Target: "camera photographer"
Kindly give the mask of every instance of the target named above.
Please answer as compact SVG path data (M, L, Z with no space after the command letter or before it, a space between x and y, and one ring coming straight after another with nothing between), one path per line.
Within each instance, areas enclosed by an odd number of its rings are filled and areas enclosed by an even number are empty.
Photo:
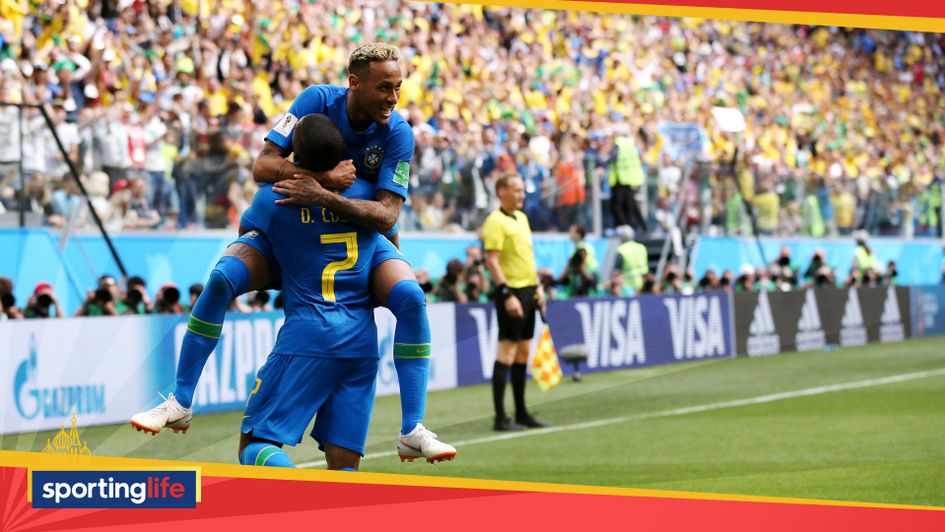
M41 282L36 285L33 293L22 315L26 318L39 318L62 317L63 315L56 296L50 283L46 282Z
M99 279L97 289L88 291L86 299L80 308L74 316L111 316L120 315L125 309L124 304L120 302L116 279L112 275L104 274Z
M177 287L172 284L166 284L160 288L155 298L155 302L153 312L156 314L183 314L183 307L179 304L181 294Z
M150 314L153 310L153 304L147 292L146 284L143 278L137 276L133 276L127 280L125 297L121 301L124 309L116 307L116 310L121 314L135 315L142 314Z
M438 283L434 292L434 296L438 302L467 303L466 295L462 289L461 282L464 269L463 263L458 259L453 259L448 262L445 274L440 278Z
M13 291L13 283L11 279L7 277L0 277L0 308L2 308L2 312L0 312L0 321L16 319L22 319L23 315L22 311L16 307L16 300Z
M586 247L578 247L572 255L556 283L564 286L568 292L568 297L585 297L590 296L592 292L596 290L597 280L595 273L589 270L587 262L588 255Z
M489 287L489 278L486 274L486 260L482 255L482 247L478 246L470 246L466 248L466 261L465 265L466 269L466 299L473 303L480 300L480 295L485 294L487 300L491 290ZM477 283L476 287L468 286L473 282ZM470 292L474 292L475 297L470 297Z

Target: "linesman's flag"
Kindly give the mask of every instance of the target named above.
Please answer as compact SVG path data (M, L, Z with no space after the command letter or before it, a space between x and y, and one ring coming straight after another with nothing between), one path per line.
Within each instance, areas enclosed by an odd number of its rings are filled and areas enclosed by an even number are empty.
M531 364L531 375L542 391L547 391L556 386L562 381L563 376L552 339L549 326L546 325L538 343L537 349Z

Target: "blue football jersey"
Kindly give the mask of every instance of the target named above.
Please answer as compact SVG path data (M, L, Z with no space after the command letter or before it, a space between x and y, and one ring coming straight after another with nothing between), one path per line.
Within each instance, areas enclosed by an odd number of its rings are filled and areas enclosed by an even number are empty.
M412 129L399 113L392 113L389 122L383 126L373 122L366 130L360 132L354 131L349 123L346 107L347 88L330 85L315 85L304 89L294 101L287 114L281 118L265 138L285 150L291 151L292 133L299 119L308 114L320 113L329 117L340 130L346 143L343 159L351 159L356 167L356 182L348 189L341 192L343 196L356 199L375 199L377 189L387 190L407 199L410 165L414 150L414 138Z
M328 209L318 206L276 205L274 200L284 197L272 191L272 185L262 185L244 215L249 225L265 233L271 245L281 269L286 320L280 331L273 353L289 355L354 358L378 356L377 335L369 286L371 266L378 240L383 237L375 231L342 221Z

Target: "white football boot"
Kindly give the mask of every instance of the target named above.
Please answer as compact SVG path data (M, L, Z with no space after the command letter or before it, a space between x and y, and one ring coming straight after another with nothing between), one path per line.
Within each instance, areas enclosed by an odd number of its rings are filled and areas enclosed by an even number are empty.
M185 432L189 429L192 418L192 408L183 408L171 392L167 397L160 396L165 400L156 407L148 411L135 414L130 421L131 425L140 431L144 431L155 435L165 428L171 429L175 432Z
M397 446L397 451L401 461L413 461L420 458L426 459L430 463L447 460L453 460L458 452L452 445L439 441L436 434L427 429L420 423L407 435L400 434Z

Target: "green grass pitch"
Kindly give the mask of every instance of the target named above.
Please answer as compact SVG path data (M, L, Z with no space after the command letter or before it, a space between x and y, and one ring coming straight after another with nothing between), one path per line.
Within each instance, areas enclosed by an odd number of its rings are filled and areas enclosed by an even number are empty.
M591 374L581 382L566 381L546 394L530 384L527 397L533 413L554 424L554 431L497 434L492 431L491 389L483 385L429 394L426 423L445 441L458 445L457 460L432 466L423 462L401 463L393 452L400 416L398 397L384 397L377 400L362 471L605 486L945 506L945 370L945 339L929 338L829 352L798 353L755 359L743 358ZM165 431L155 438L135 431L129 424L84 428L79 433L96 455L103 455L235 463L240 412L197 416L186 436ZM39 451L53 432L0 436L2 449ZM307 436L305 442L287 451L296 463L318 468L321 455Z

